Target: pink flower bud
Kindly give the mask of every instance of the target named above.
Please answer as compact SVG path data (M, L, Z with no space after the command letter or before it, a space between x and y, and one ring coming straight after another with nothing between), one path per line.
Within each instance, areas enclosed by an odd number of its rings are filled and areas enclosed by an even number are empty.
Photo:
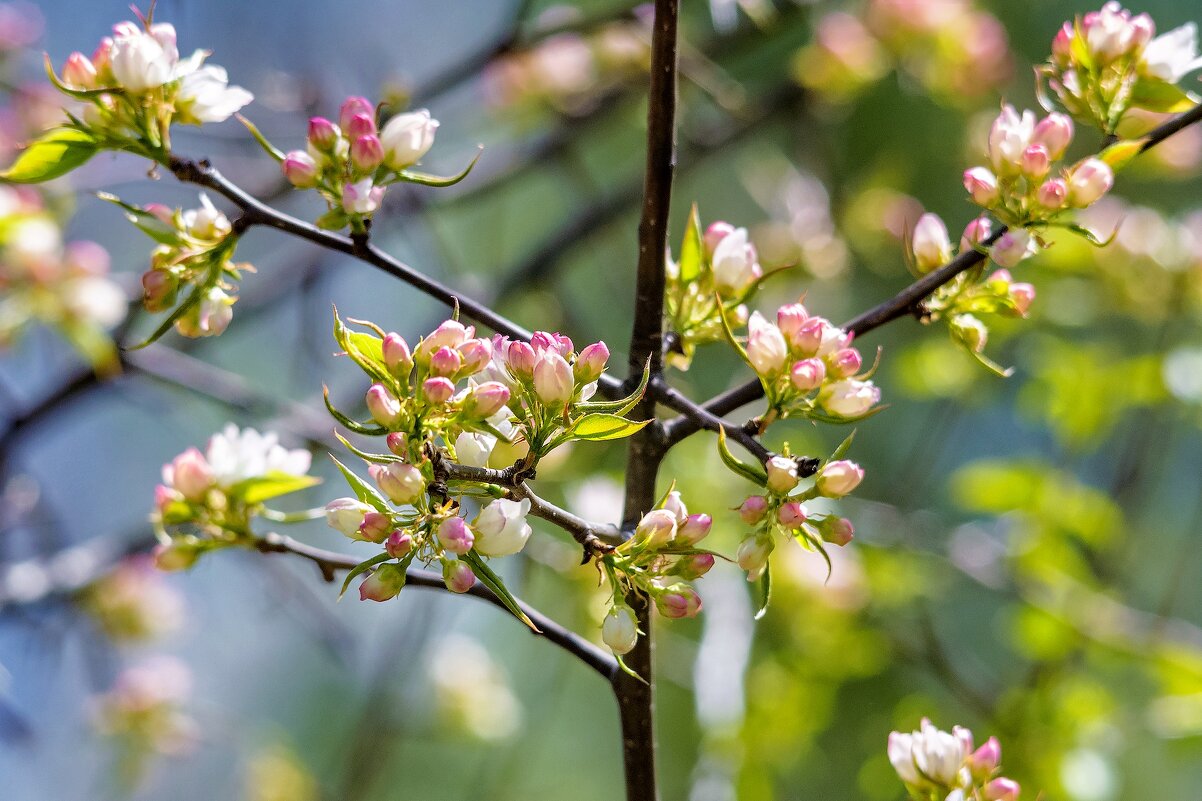
M834 498L842 497L853 491L860 483L864 476L864 470L855 463L845 459L826 463L816 480L817 488L824 496Z
M854 526L848 519L839 517L829 516L815 526L824 541L842 547L852 540L854 536Z
M434 405L439 405L447 402L454 395L455 387L453 383L448 379L444 377L434 377L426 380L423 384L423 393L428 402Z
M1074 133L1074 128L1071 118L1063 114L1057 113L1052 113L1039 122L1035 127L1032 137L1032 144L1041 144L1046 148L1049 159L1054 160L1061 158L1072 140Z
M846 378L858 373L862 365L862 357L856 348L844 348L828 357L831 368L831 373L837 378Z
M788 529L797 529L807 518L806 512L801 502L792 501L782 504L778 510L778 521Z
M318 178L319 170L315 161L307 152L299 150L289 151L281 163L281 169L285 177L295 188L310 188L316 185Z
M776 326L769 322L758 312L754 312L749 319L746 352L753 368L761 377L771 377L777 374L783 369L788 353L788 346L781 332Z
M539 331L534 333L531 339L531 345L538 354L544 351L553 351L566 359L574 350L572 340L566 336L558 333L551 333Z
M817 354L821 346L826 331L833 326L824 318L815 316L808 319L803 324L796 335L791 341L793 348L803 356L813 356Z
M683 524L688 516L688 511L679 491L674 490L669 493L660 507L672 513L675 517L678 526Z
M387 435L386 440L387 447L394 455L401 456L406 456L408 452L407 447L407 438L405 434L398 432L392 432Z
M1137 52L1149 44L1155 35L1156 27L1151 17L1146 13L1141 13L1130 20L1129 27L1129 34L1131 38L1131 51Z
M664 616L671 619L677 619L696 616L702 608L702 602L696 591L689 585L681 583L672 585L663 592L657 595L655 599L657 610Z
M348 124L343 126L343 130L348 140L354 143L364 136L377 136L377 130L373 114L355 114L349 120Z
M573 367L576 381L582 384L586 384L597 380L603 373L610 355L609 349L602 340L585 347L579 354Z
M794 387L802 392L808 393L822 384L826 374L825 364L821 359L811 358L796 362L791 369L790 379Z
M742 520L749 525L753 525L762 520L767 511L767 500L762 496L754 495L748 497L738 508L738 512Z
M365 541L381 543L393 530L392 521L389 516L376 511L372 511L365 514L363 520L358 529L359 538Z
M470 566L464 562L455 560L443 563L443 577L444 583L450 591L457 593L466 593L476 584L476 577Z
M712 519L710 515L703 513L689 515L678 527L675 541L685 546L693 546L705 538L710 532L712 525Z
M842 380L826 384L818 395L818 401L823 408L832 414L846 418L856 418L869 412L874 405L879 402L881 396L880 389L875 386L872 381L861 381L853 379L842 379Z
M398 529L391 532L384 544L385 550L391 557L399 559L405 557L412 551L414 543L411 535L407 532Z
M339 124L343 131L350 131L352 121L357 114L365 116L370 120L374 120L375 110L371 103L366 98L355 96L349 96L340 107ZM374 122L372 123L373 130L368 132L374 133Z
M430 370L435 375L452 377L459 371L462 365L462 360L457 350L444 346L433 354L430 361Z
M371 575L360 584L360 600L369 600L379 602L390 600L399 594L405 583L405 572L399 565L391 563L380 564Z
M1035 288L1030 283L1015 283L1010 285L1008 295L1016 310L1020 315L1025 317L1036 296Z
M370 177L354 183L348 183L343 186L341 197L341 203L343 210L349 214L367 215L372 213L380 207L385 191L385 186L374 186Z
M991 250L991 257L998 265L1009 268L1014 267L1033 253L1035 244L1030 235L1025 229L1011 230L1006 231L996 242Z
M712 568L715 563L715 557L708 553L696 553L681 558L674 568L674 574L690 580L694 580L707 574Z
M470 329L455 320L447 320L442 323L427 337L421 340L414 352L414 358L417 363L425 365L429 363L430 357L440 348L446 346L456 348L474 335L474 328Z
M933 213L928 213L919 218L912 235L911 246L917 269L922 272L927 272L944 264L951 259L951 245L947 229L941 218Z
M983 778L988 778L999 768L1001 760L1001 746L996 737L991 737L969 756L968 761L970 769L974 775Z
M1055 178L1044 182L1036 192L1036 201L1040 207L1050 210L1056 210L1063 207L1067 199L1069 190L1066 181L1060 178Z
M975 167L966 171L963 175L963 183L973 202L983 207L990 207L999 199L999 190L996 176L987 167Z
M309 120L307 141L318 153L327 153L333 150L336 146L340 137L340 129L331 121L322 117L314 117Z
M397 333L388 333L382 340L382 352L385 365L393 376L403 380L408 377L413 366L413 359L408 343Z
M796 487L799 482L797 462L791 458L783 456L774 456L766 461L767 480L766 485L769 490L775 494L782 495L786 494Z
M326 504L324 509L328 525L349 537L358 539L360 527L368 513L375 510L354 498L338 498Z
M534 349L530 344L521 341L510 343L506 355L506 363L511 373L517 378L527 380L532 378L537 360L537 356Z
M501 383L496 381L488 381L479 385L469 392L465 400L463 411L471 417L483 419L490 417L502 409L508 402L510 398L510 389Z
M643 516L637 525L634 536L650 548L656 548L671 542L677 533L677 519L675 513L666 509L656 509Z
M737 550L736 561L741 570L748 572L748 581L757 579L762 575L774 546L771 539L763 536L756 535L744 539Z
M178 286L178 282L175 276L164 270L156 270L152 269L143 274L141 280L143 288L143 305L146 310L152 312L162 311L173 305Z
M163 204L157 203L149 203L142 208L149 213L165 225L174 228L177 226L174 218L174 211L170 208Z
M472 375L483 369L492 360L492 343L486 339L474 338L466 341L458 347L459 354L462 359L461 371L466 375Z
M62 79L65 84L76 89L91 89L97 87L97 70L92 61L79 52L73 52L65 62L62 71Z
M715 249L721 240L731 233L735 232L735 227L729 223L719 221L710 224L706 229L703 236L703 242L705 250L707 256L712 256Z
M1114 173L1109 165L1097 158L1088 158L1074 167L1068 177L1068 204L1075 208L1084 208L1094 203L1112 188L1114 181Z
M196 447L190 447L174 459L170 465L164 468L164 476L167 482L188 500L194 502L203 500L210 487L214 485L214 474L204 455Z
M961 248L966 250L974 248L988 239L992 234L992 223L988 217L982 216L971 221L966 227L962 235L961 242Z
M1072 61L1071 48L1071 43L1075 33L1072 22L1065 22L1054 38L1052 44L1052 52L1054 59L1057 63L1066 66Z
M795 345L802 327L809 318L807 311L801 303L795 303L779 307L777 314L777 327L790 345Z
M455 516L444 519L439 525L437 531L437 538L440 545L444 550L457 555L467 554L472 548L475 540L474 534L463 518Z
M408 463L392 462L385 465L373 465L370 469L381 490L396 504L411 504L421 497L426 488L426 483L419 468Z
M378 137L373 134L366 134L354 139L350 148L350 158L355 169L363 173L371 173L383 162L384 152Z
M382 426L390 428L396 425L400 421L401 413L400 403L383 384L376 383L371 386L366 394L365 401L367 408L373 419Z
M574 391L574 377L572 369L565 359L556 352L547 350L543 352L534 366L533 383L535 394L542 403L548 406L561 406L570 401Z
M988 783L983 789L983 797L988 801L1018 801L1021 789L1019 783L1004 777L1000 777Z
M111 71L111 59L114 42L111 37L103 37L94 51L90 59L98 75L105 75L109 78L112 78Z
M183 499L182 494L168 486L161 484L155 486L154 495L154 503L156 511L161 515L164 513L168 506Z
M1039 144L1033 144L1025 148L1020 159L1019 168L1023 175L1031 179L1040 179L1048 173L1051 163L1046 146Z

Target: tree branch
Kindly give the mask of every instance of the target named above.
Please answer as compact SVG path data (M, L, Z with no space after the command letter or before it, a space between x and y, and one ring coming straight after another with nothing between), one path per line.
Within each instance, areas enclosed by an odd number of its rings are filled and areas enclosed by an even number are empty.
M853 318L842 326L858 337L896 319L918 311L922 301L938 288L985 261L987 256L978 250L969 250L962 253L940 268L921 277L893 297ZM700 406L709 414L718 418L764 396L762 385L757 380L747 382L710 399ZM1202 121L1202 105L1198 105L1155 128L1142 139L1141 153L1149 150L1185 128ZM692 418L685 416L667 422L664 427L669 442L674 444L702 429L715 430L710 420ZM985 244L991 244L1007 230L1002 226Z

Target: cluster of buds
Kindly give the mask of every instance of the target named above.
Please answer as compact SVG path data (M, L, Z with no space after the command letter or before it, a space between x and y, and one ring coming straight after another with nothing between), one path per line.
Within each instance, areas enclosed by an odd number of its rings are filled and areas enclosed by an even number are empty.
M152 559L143 555L128 557L106 574L80 591L78 598L80 606L112 642L139 642L160 637L178 629L183 620L184 604L182 596L165 582L165 577L155 567Z
M100 245L89 241L63 242L60 224L46 209L40 197L30 189L0 186L0 294L4 299L0 307L0 345L10 345L33 322L52 326L100 370L116 364L116 353L105 329L118 323L126 314L128 302L124 292L109 276L110 256Z
M671 340L667 360L678 369L687 369L698 345L723 340L725 320L732 318L739 324L747 320L746 302L754 295L765 275L760 263L755 245L751 242L746 228L738 228L726 222L714 222L702 231L698 211L695 205L691 212L678 262L667 259L667 282L665 294L665 312L671 327Z
M1075 129L1069 117L1055 112L1037 121L1035 113L1029 110L1018 113L1013 106L1005 105L991 127L987 154L990 165L973 167L964 173L964 185L971 199L1017 231L1027 226L1049 224L1067 210L1086 208L1102 198L1114 185L1114 170L1101 158L1089 157L1070 166L1058 166L1072 140ZM994 259L1004 266L1013 266L1034 248L1026 248L1032 239L1006 247L994 247Z
M109 195L101 196L121 207L130 221L158 243L151 255L151 268L142 275L143 307L151 313L173 310L168 320L150 339L157 339L172 325L179 334L193 338L219 335L225 331L231 321L236 298L232 294L243 272L254 270L251 265L232 261L238 238L228 217L215 206L206 194L200 193L200 207L192 209L172 209L160 204L151 204L144 207L131 206Z
M895 731L889 735L887 752L889 760L914 801L1019 801L1020 787L1017 782L999 775L1001 756L1001 745L994 736L975 750L972 732L960 726L953 727L952 732L943 732L925 718L921 721L920 729L909 734Z
M1155 22L1146 14L1134 15L1116 2L1108 2L1098 11L1088 13L1064 24L1053 40L1051 58L1037 72L1062 106L1072 115L1097 126L1107 133L1115 133L1130 111L1176 113L1192 107L1198 99L1176 86L1186 75L1202 66L1198 51L1196 27L1192 22L1156 37Z
M997 19L968 0L945 0L936 4L906 0L871 0L857 15L842 11L829 13L816 22L814 41L799 51L794 61L794 78L832 102L846 102L897 68L922 84L932 96L944 102L961 105L987 97L1011 75L1011 58L1004 28Z
M990 369L1000 370L982 355L990 333L979 315L992 314L1025 317L1035 298L1035 289L1030 283L1016 282L1005 266L982 278L983 270L967 271L941 286L923 304L927 320L947 320L951 337ZM911 237L911 254L916 271L924 273L943 265L953 257L954 252L946 226L936 214L928 213L919 218ZM997 239L990 252L994 261L1007 266L1014 266L1031 252L1036 241L1026 229L1009 229ZM993 234L992 222L983 216L970 222L961 238L960 249L983 247Z
M197 740L196 724L183 710L191 694L192 676L187 666L175 658L164 656L155 656L123 670L110 690L95 699L92 712L95 727L101 733L117 741L130 759L130 764L137 765L147 753L178 754L186 751Z
M309 120L306 148L282 154L267 145L268 152L280 159L283 176L297 189L316 189L330 209L316 221L320 227L335 230L350 226L353 232L364 232L372 216L380 207L387 187L400 181L447 187L466 177L472 165L457 176L444 179L412 171L433 145L438 124L426 109L396 114L379 127L377 109L364 97L350 96L342 103L337 123L323 117L315 117Z
M636 615L624 601L633 591L649 599L662 616L672 619L695 617L702 608L701 598L689 582L704 576L714 565L715 553L696 547L710 532L712 521L710 515L702 513L690 514L677 491L671 490L655 509L644 515L637 524L633 536L599 561L610 584L612 603L602 625L602 640L619 657L636 647L638 633Z
M755 311L749 319L746 345L740 349L763 385L769 409L761 421L761 428L778 419L791 416L803 416L811 419L841 422L860 419L872 413L880 398L880 391L870 379L874 368L862 372L863 360L858 350L851 346L853 335L821 317L811 316L800 302L779 307L774 324Z
M170 124L175 123L198 125L223 121L253 100L252 94L239 86L230 86L225 68L204 64L209 51L199 49L187 58L180 58L175 28L169 23L154 23L151 17L142 17L138 23L124 21L114 26L112 36L103 38L90 58L79 52L72 53L63 65L61 77L48 70L57 88L65 94L86 103L78 129L91 135L97 146L110 149L131 149L165 164L170 148Z
M549 107L561 113L579 115L591 110L601 98L640 76L645 76L650 66L650 32L642 21L624 21L606 23L587 33L566 32L548 37L528 48L505 53L489 64L484 74L485 90L492 105L508 109Z
M211 438L204 453L192 446L162 467L162 483L155 488L155 509L151 519L160 541L155 557L157 566L165 570L188 569L202 552L226 546L245 543L252 537L251 522L255 516L277 515L264 507L265 501L318 484L319 479L308 475L312 455L306 450L289 450L280 445L274 433L262 434L250 428L240 430L232 423Z
M755 530L740 543L736 558L739 567L747 572L748 581L757 581L764 576L768 568L770 555L781 541L792 538L808 550L815 550L825 556L824 542L842 547L853 539L854 528L849 520L835 515L811 513L803 504L817 498L842 498L856 489L864 478L864 470L856 463L840 458L850 443L849 438L815 474L812 486L795 493L801 483L803 471L798 461L786 454L772 457L766 463L765 494L748 496L737 509L740 518Z

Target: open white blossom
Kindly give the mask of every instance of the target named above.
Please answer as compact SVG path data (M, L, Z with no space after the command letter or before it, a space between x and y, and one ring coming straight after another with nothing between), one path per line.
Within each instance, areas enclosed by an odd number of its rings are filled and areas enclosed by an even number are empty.
M211 438L206 451L206 460L218 485L228 486L249 478L259 477L272 473L282 473L292 475L306 475L311 465L311 454L304 449L288 450L281 446L275 433L261 434L253 428L240 429L230 422L222 431Z

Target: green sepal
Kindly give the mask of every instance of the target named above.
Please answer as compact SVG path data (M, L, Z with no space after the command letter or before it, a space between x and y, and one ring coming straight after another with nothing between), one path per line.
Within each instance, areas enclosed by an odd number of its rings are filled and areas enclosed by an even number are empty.
M765 564L764 570L758 582L759 596L757 600L757 607L753 617L754 620L759 620L763 618L767 611L770 602L772 585L770 562Z
M828 582L833 573L833 563L821 539L810 534L803 525L795 536L798 539L803 540L809 549L817 551L823 558L826 563L828 570L826 581Z
M115 195L105 192L96 192L97 198L117 206L125 211L127 219L140 230L145 233L158 243L178 248L182 243L178 230L173 227L169 227L158 218L146 210L125 202Z
M623 415L632 409L643 397L650 380L650 358L645 364L642 377L638 386L632 393L624 398L612 401L584 402L577 404L575 408L586 413L601 412Z
M367 504L373 507L379 512L386 515L390 515L392 511L387 501L377 490L348 468L331 454L330 457L342 473L348 484L360 502Z
M91 89L76 89L65 84L58 76L48 53L44 53L44 61L45 71L52 84L61 92L76 99L87 100L98 98L104 95L119 95L124 94L124 89L120 87L114 87Z
M252 122L241 114L237 112L234 116L246 127L253 137L268 155L278 162L282 162L285 158L285 154L269 142L266 138Z
M83 165L99 151L98 143L89 133L75 128L57 128L51 130L27 146L8 169L0 174L0 180L11 183L28 184L42 183L62 176Z
M392 558L386 551L360 563L351 569L345 578L338 595L338 600L341 600L353 579L374 567Z
M1005 368L982 353L976 351L966 345L962 345L963 349L980 364L996 376L1002 378L1008 378L1014 374L1014 367Z
M380 436L388 434L388 430L380 426L361 423L349 417L334 407L330 398L328 387L323 386L323 399L327 409L334 418L343 426L354 433L366 436Z
M338 231L344 228L350 223L350 219L346 212L340 207L336 207L330 209L318 217L314 222L316 226L324 230Z
M167 333L176 321L181 318L193 307L201 302L205 290L203 286L197 285L183 302L176 307L171 313L154 331L147 339L136 345L125 348L131 351L140 350L154 343Z
M836 461L842 458L850 449L856 435L856 430L853 430L840 444L832 453L828 461Z
M804 416L808 419L819 422L835 425L844 425L861 421L876 415L889 408L889 404L884 404L875 407L861 415L850 417L844 417L826 414L815 409L809 410L804 412Z
M492 571L474 549L459 557L460 560L466 561L472 568L479 580L495 594L512 614L528 626L534 633L542 633L529 617L521 608L516 599L507 589L500 578Z
M626 664L622 656L617 654L613 654L617 663L622 672L644 684L649 686L649 683L641 676Z
M686 284L691 282L700 274L703 260L703 244L698 207L695 202L691 208L678 262L679 274L681 282Z
M762 469L758 469L743 462L733 455L728 447L725 427L719 427L718 434L718 448L721 459L730 469L751 481L761 486L765 486L767 481L767 473Z
M376 453L366 452L356 447L338 432L334 432L334 436L353 454L367 462L381 464L404 462L405 460L393 454Z

